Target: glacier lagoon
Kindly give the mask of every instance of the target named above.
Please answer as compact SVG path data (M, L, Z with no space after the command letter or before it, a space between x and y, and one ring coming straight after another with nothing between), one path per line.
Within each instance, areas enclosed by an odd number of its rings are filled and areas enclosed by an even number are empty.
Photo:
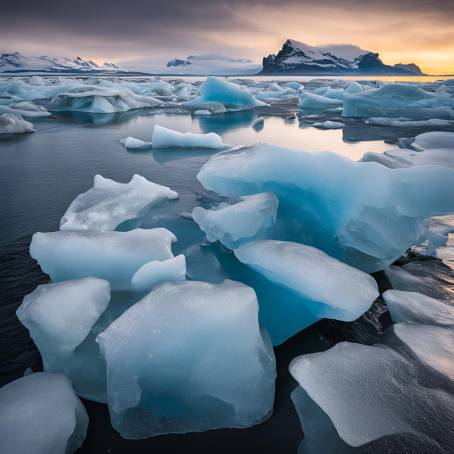
M259 301L267 298L260 290L267 278L238 261L226 247L205 241L205 235L191 219L190 212L198 206L208 209L239 201L205 190L196 177L200 170L217 151L203 148L168 148L128 149L119 141L126 137L136 137L146 141L152 141L154 124L182 132L218 134L225 145L248 145L263 142L288 148L310 150L316 153L329 150L356 161L369 151L379 154L391 150L390 155L411 144L411 138L427 131L440 130L440 126L420 123L406 127L369 123L359 119L342 118L340 111L300 111L293 100L284 98L268 107L259 106L254 109L213 114L184 112L177 106L135 110L111 114L90 114L79 112L54 112L51 117L32 118L36 133L0 139L2 206L1 233L3 284L6 296L3 303L2 336L7 347L2 371L6 382L21 375L29 366L38 371L40 357L24 328L16 321L14 313L23 297L49 280L27 254L32 233L58 231L62 216L76 196L92 188L94 175L99 174L116 182L127 183L135 173L178 193L178 198L153 207L140 218L140 225L133 219L122 224L118 230L166 228L179 239L172 244L173 255L186 255L186 274L189 281L205 281L218 284L227 278L243 282L255 288ZM273 416L258 426L236 431L225 429L197 434L165 435L134 442L138 453L154 448L165 452L182 449L189 444L204 453L215 443L219 452L231 452L239 446L248 451L276 452L277 447L286 452L295 452L303 436L296 411L301 417L305 438L299 450L310 449L318 432L323 429L331 434L331 445L317 446L320 452L329 452L333 445L341 452L351 449L336 433L336 429L312 408L317 405L292 394L294 408L289 396L296 384L287 371L290 361L301 355L323 351L341 341L354 342L369 345L382 342L382 333L392 323L384 302L379 299L364 316L353 322L321 321L290 338L275 348L277 377ZM447 261L405 259L391 268L387 278L382 272L375 275L381 292L391 287L399 290L424 292L414 281L425 284L430 277L433 281L432 287L448 293L453 279L445 264L449 262L449 241L441 257L448 257ZM129 442L113 432L104 405L84 400L90 419L87 440L81 452L98 452L109 449L114 453L131 449ZM269 300L295 299L294 290L278 283L268 284ZM425 443L418 445L418 431L413 430L408 440L380 440L379 443L399 449L402 443L424 449ZM102 330L118 317L125 308L111 306L99 320L96 328ZM304 357L292 370L295 379L307 388L300 376L304 371ZM311 300L310 278L307 285L299 283L298 291ZM342 123L342 128L335 130L323 125L327 121ZM369 300L362 303L364 313L376 297L373 290ZM83 348L91 350L95 344L92 338ZM423 370L418 373L430 381L434 379ZM127 307L140 299L140 293L130 303L121 303ZM448 122L441 130L454 131ZM323 409L323 400L312 396ZM161 94L169 88L161 84ZM429 434L428 447L433 444Z

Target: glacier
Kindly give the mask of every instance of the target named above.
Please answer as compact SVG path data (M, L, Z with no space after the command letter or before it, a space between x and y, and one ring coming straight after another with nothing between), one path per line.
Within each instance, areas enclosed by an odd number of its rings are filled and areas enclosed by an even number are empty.
M95 175L92 188L76 197L67 209L60 222L60 230L81 231L96 231L100 232L114 230L126 221L138 219L152 207L177 198L178 194L170 188L156 184L135 173L128 183L121 183L105 178L100 175Z
M274 192L279 199L279 212L277 218L275 239L296 241L316 247L330 255L360 269L371 272L387 268L409 248L422 242L427 234L427 217L451 213L454 209L454 199L448 195L454 192L454 171L445 167L419 166L401 169L390 169L375 162L356 162L329 152L315 153L262 144L214 155L200 170L197 177L204 187L221 195L230 197L256 194L260 192Z
M72 454L81 446L85 439L88 425L88 415L83 405L75 393L68 378L61 374L33 373L8 383L0 388L0 433L2 452L10 454L23 454L27 453L40 454Z
M288 294L282 293L279 301L260 301L260 310L261 322L268 330L274 345L280 344L291 336L319 320L326 318L348 321L353 321L367 311L379 294L375 280L369 275L329 256L316 248L292 242L269 240L250 241L234 250L235 256L242 262L270 281L292 291Z
M152 261L160 261L173 258L171 243L176 241L175 235L165 228L143 229L138 228L127 232L67 231L60 231L43 233L38 232L33 235L30 247L30 254L39 264L42 270L55 282L92 276L107 280L115 290L127 290L132 288L131 278L145 264Z
M162 284L125 312L97 337L107 368L107 390L109 409L113 426L125 438L138 439L165 433L181 433L227 427L248 427L266 419L272 411L274 397L275 361L271 346L260 332L258 321L258 304L253 288L229 280L217 285L194 281L185 281L178 283Z
M264 193L251 196L240 197L240 201L231 205L224 203L212 208L208 210L201 207L195 207L192 212L192 218L206 234L207 240L211 242L219 241L227 247L233 249L248 241L267 237L275 222L278 208L279 201L275 195L271 193Z

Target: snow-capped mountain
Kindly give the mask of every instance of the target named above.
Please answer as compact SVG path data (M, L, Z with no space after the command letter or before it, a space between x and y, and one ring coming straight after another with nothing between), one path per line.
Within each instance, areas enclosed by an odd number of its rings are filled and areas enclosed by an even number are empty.
M74 59L66 58L57 58L46 56L25 56L16 51L12 53L4 53L0 54L0 72L35 71L58 72L85 71L116 71L120 69L115 64L106 62L101 66L90 60L85 60L80 57Z
M255 63L248 59L226 57L226 56L218 54L204 54L202 55L191 55L184 59L180 59L176 58L168 62L164 71L165 73L178 74L223 75L236 75L257 74L261 69L261 65Z
M346 74L390 74L394 75L423 74L415 64L401 64L393 66L387 65L381 61L378 54L353 45L312 46L298 41L289 39L284 44L282 48L276 55L272 54L263 58L263 68L261 74L335 74L339 75Z

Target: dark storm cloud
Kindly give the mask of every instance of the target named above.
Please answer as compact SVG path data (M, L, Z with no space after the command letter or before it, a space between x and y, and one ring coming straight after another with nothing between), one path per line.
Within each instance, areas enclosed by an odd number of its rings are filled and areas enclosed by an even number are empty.
M295 29L300 36L291 36L304 40L307 16L313 14L311 21L314 27L320 19L318 34L320 40L336 41L335 33L324 24L339 17L348 18L352 28L387 13L393 20L377 29L386 33L395 33L394 27L399 27L397 19L402 18L401 31L404 35L403 40L428 39L419 33L427 16L429 25L439 24L439 30L433 30L432 39L441 46L446 43L446 34L443 30L454 22L454 0L448 0L372 0L329 0L317 2L301 0L178 0L130 0L126 1L98 0L19 0L6 2L0 9L0 50L20 50L31 53L68 54L80 53L92 56L105 56L119 60L136 60L178 55L184 57L187 53L223 51L238 52L244 47L249 55L253 55L254 45L248 39L258 44L256 54L260 55L268 44L267 37L276 36L276 43L287 34L285 15L288 10L289 24L296 16L301 17L301 30ZM358 40L368 30L358 30ZM274 15L279 15L280 22L274 21ZM323 10L324 17L316 16Z

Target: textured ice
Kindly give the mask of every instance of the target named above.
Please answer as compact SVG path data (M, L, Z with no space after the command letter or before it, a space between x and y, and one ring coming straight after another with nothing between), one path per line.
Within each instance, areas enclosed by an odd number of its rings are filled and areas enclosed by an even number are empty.
M130 183L121 183L105 178L100 175L95 175L93 187L86 192L81 194L71 203L60 222L60 230L75 230L108 231L113 230L126 221L139 218L151 207L168 200L176 199L179 195L167 187L156 184L137 174L131 178Z
M454 132L441 132L435 131L421 134L415 137L415 139L412 144L413 148L420 151L431 149L449 149L454 150Z
M201 207L195 207L192 212L192 218L206 234L208 241L213 242L218 240L228 248L233 249L246 242L251 240L264 238L268 235L276 220L277 211L279 202L275 195L271 193L263 193L250 196L242 197L240 201L232 205L224 204L208 210Z
M215 155L200 170L198 178L205 188L224 196L237 196L265 192L275 192L280 203L276 226L280 227L277 239L289 239L314 246L354 266L370 272L386 268L397 259L410 247L421 243L427 234L427 224L424 218L454 212L454 199L450 196L454 191L454 171L448 168L432 166L419 166L402 169L389 169L382 165L371 162L355 162L330 152L316 153L288 149L271 145L260 144L254 146Z
M298 105L301 108L307 109L322 110L334 108L342 106L342 99L329 98L322 95L306 91L301 93L300 99Z
M153 148L195 148L222 149L226 147L219 135L213 132L205 134L197 134L188 132L182 133L157 125L155 125L153 130L152 141Z
M146 149L151 147L152 143L151 142L147 142L137 138L129 136L120 140L120 142L125 148L134 149Z
M388 83L376 89L372 89L357 93L344 93L343 102L343 111L342 115L345 117L405 117L413 119L440 118L443 119L454 119L454 96L447 94L440 94L427 91L419 86L415 85L395 83Z
M88 423L88 416L80 400L75 394L67 377L60 374L38 373L32 373L7 384L0 388L0 429L1 451L6 454L72 454L81 446L85 439Z
M181 104L186 108L190 110L208 110L214 113L229 110L243 110L266 105L265 103L255 98L250 91L246 88L222 78L209 76L200 88L200 96L192 100Z
M62 372L70 378L77 393L86 398L105 402L105 371L102 367L98 367L99 360L92 360L92 355L85 354L90 348L94 350L96 346L93 339L87 339L92 328L106 309L110 300L110 286L107 281L92 277L38 286L33 292L25 297L23 302L17 311L17 316L23 325L27 327L34 342L41 354L43 361L43 367L46 372ZM98 374L89 374L90 370L97 370Z
M418 292L412 292L396 290L387 290L383 295L393 321L396 322L407 322L441 326L444 327L454 327L454 307L446 303Z
M30 132L34 132L33 124L29 122L24 120L20 115L11 113L5 113L0 115L0 134L16 134Z
M160 261L172 258L171 243L176 241L176 237L168 230L163 228L137 229L125 232L62 231L43 233L39 232L34 234L30 246L30 255L37 260L43 271L49 275L54 282L93 276L108 280L111 284L113 289L130 289L132 276L145 264L151 261Z
M340 129L344 127L344 123L340 122L332 121L325 121L323 122L319 122L313 123L313 125L311 126L327 129Z
M239 260L270 280L293 291L294 295L286 298L282 294L282 299L260 307L262 322L267 328L274 344L280 343L301 330L321 319L326 318L348 321L353 321L367 311L378 295L376 281L369 275L339 261L312 247L292 242L268 240L260 240L247 243L234 251Z
M107 364L108 401L112 424L123 437L137 439L165 433L200 431L225 427L248 427L260 422L269 416L272 410L274 397L275 363L273 351L262 337L258 323L258 305L254 291L249 287L233 281L225 281L218 285L194 281L186 281L179 283L163 284L125 312L97 337Z
M176 257L160 261L152 261L142 266L132 277L132 288L137 291L147 291L164 282L180 281L185 279L186 273L186 261L184 255L181 254Z
M53 98L49 106L49 110L54 111L72 111L94 113L109 113L122 112L134 109L159 106L163 102L151 96L138 95L128 88L124 86L121 90L109 89L94 85L92 86L84 85L73 88L72 90L59 94Z
M47 111L44 107L25 101L15 103L13 104L9 104L8 106L0 105L0 113L7 113L19 115L23 117L47 117L51 115L51 113Z
M445 389L430 386L430 381L435 379L431 371L417 366L408 359L386 346L379 345L369 346L345 342L341 342L325 352L305 355L295 359L290 366L290 372L313 401L327 414L340 437L351 446L357 447L389 435L411 435L418 438L423 445L432 444L432 450L423 452L433 452L448 453L454 440L454 432L452 423L454 419L454 397ZM302 407L298 412L304 416L306 410Z

